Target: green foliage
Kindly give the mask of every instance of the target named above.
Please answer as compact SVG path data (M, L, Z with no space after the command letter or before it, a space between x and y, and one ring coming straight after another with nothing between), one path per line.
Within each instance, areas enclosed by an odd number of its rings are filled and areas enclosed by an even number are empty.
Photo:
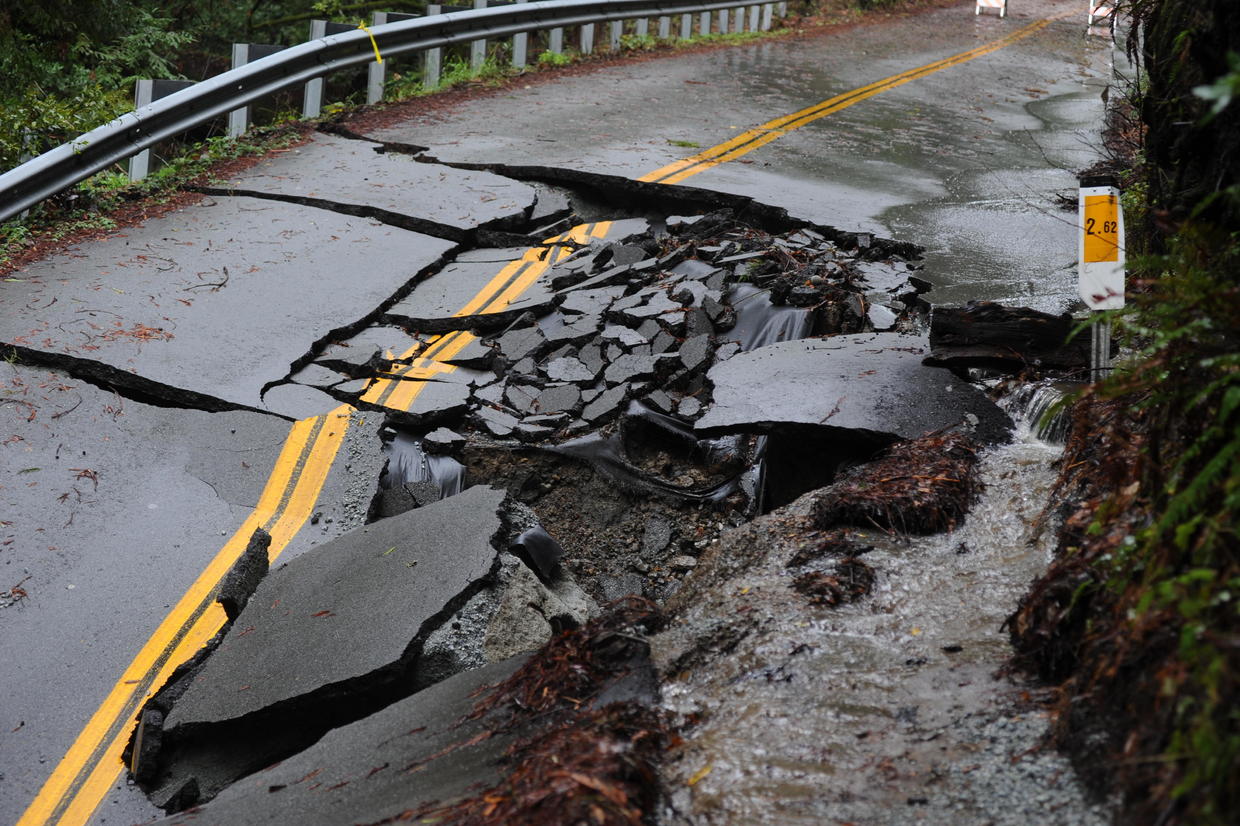
M493 55L489 55L476 69L470 59L457 56L450 56L445 60L441 74L438 89L446 89L469 82L481 82L497 85L507 77L509 70Z
M1220 77L1212 85L1201 85L1194 88L1193 93L1199 98L1214 103L1206 118L1210 119L1220 114L1229 106L1233 99L1240 96L1240 54L1231 51L1228 55L1230 71Z
M1240 658L1229 641L1240 629L1234 595L1240 594L1240 286L1240 232L1189 219L1160 244L1167 252L1136 257L1132 268L1142 281L1131 307L1119 316L1120 327L1138 351L1130 366L1101 388L1102 394L1140 399L1150 439L1143 485L1151 504L1147 528L1139 532L1129 552L1108 555L1100 572L1124 616L1137 621L1133 627L1113 626L1098 617L1099 641L1112 634L1174 634L1175 645L1160 660L1139 667L1157 670L1159 699L1148 697L1148 714L1159 704L1166 704L1166 731L1144 732L1161 768L1160 781L1151 799L1176 800L1183 822L1223 823L1234 805L1240 757L1240 720L1233 707L1234 694L1240 690ZM1110 651L1096 673L1122 673L1125 666L1106 659L1144 656L1139 645ZM1097 525L1112 519L1103 503Z
M537 61L538 65L550 67L561 67L571 64L574 60L573 54L565 52L556 53L548 50L543 52L538 56Z
M0 87L0 169L14 166L25 156L37 155L107 121L132 108L131 80L138 76L169 76L173 74L168 58L189 41L188 35L168 29L169 19L138 0L18 0L0 8L0 76L6 80Z
M651 35L622 34L620 40L621 49L631 51L647 51L655 49L659 43L658 39Z

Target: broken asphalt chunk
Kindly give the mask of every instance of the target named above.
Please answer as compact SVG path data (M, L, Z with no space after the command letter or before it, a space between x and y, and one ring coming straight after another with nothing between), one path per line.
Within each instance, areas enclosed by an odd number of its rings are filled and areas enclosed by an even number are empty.
M475 411L474 416L481 426L497 438L506 438L512 435L519 422L518 418L503 411L484 403Z
M229 621L234 621L245 606L254 591L268 572L268 556L272 536L260 527L255 529L245 549L222 580L217 595L217 600L223 609Z
M173 707L166 729L234 720L303 697L330 686L341 686L395 664L407 664L406 652L429 620L488 574L497 554L491 543L501 530L499 512L505 497L504 491L478 486L430 506L360 528L313 549L271 571L256 592L198 679ZM248 684L251 688L239 693L236 687Z
M633 353L619 355L604 371L605 380L610 384L620 384L627 383L653 376L655 371L655 357Z
M423 445L427 453L437 455L444 455L452 453L464 446L466 442L465 437L444 427L440 427L423 437Z
M567 412L575 412L581 406L581 392L575 385L568 384L548 388L539 393L534 402L534 407L538 412L543 414Z
M703 333L688 339L681 345L678 355L681 362L689 371L694 371L704 366L709 362L711 355L710 335Z
M704 435L766 431L785 425L842 428L886 440L918 438L926 433L963 424L970 413L978 418L977 438L990 444L1010 438L1011 420L978 389L947 371L922 365L925 338L888 333L875 333L781 342L738 355L711 368L708 377L714 387L714 404L694 427Z
M396 699L415 678L419 650L426 635L485 582L496 565L498 551L493 544L504 531L500 511L507 495L501 490L478 486L437 503L368 525L308 551L269 573L197 676L171 708L163 732L181 764L195 766L194 752L177 751L174 741L198 744L212 752L211 731L218 728L223 737L246 739L235 727L243 720L255 742L234 742L247 756L234 770L241 773L256 761L280 757L274 750L339 714L338 705L346 697L357 710ZM197 775L203 796L211 796L231 773L225 765ZM182 782L176 765L165 767L172 786Z
M587 367L585 363L578 358L565 357L550 361L545 368L546 374L550 380L558 382L593 382L598 374L598 370ZM601 368L601 358L598 364Z
M620 384L601 393L585 407L582 413L582 418L593 424L598 424L620 412L630 392L630 387L626 384Z
M536 357L546 343L546 338L539 327L534 326L521 329L511 330L505 333L496 340L496 346L502 357L510 363L516 363L527 357Z

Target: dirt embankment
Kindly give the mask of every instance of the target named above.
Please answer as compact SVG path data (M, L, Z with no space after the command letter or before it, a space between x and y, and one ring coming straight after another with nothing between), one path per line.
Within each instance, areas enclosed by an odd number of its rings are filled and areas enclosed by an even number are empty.
M1234 370L1240 348L1240 247L1235 240L1240 229L1240 109L1225 92L1240 80L1240 7L1228 0L1191 3L1139 0L1129 5L1135 23L1130 52L1140 61L1145 92L1135 104L1141 122L1129 134L1144 133L1144 164L1130 172L1128 257L1137 288L1122 323L1139 354L1079 404L1055 497L1065 517L1054 562L1009 621L1020 664L1058 686L1057 737L1098 791L1119 797L1121 823L1233 823L1240 800L1240 729L1233 707L1240 688L1240 653L1234 595L1240 576L1240 545L1235 523L1240 472L1240 384Z

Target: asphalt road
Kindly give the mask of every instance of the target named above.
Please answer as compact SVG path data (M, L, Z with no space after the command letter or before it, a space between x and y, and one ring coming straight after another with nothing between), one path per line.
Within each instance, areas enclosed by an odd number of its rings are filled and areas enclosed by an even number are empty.
M82 760L70 748L123 737L107 727L117 711L210 635L214 617L189 619L221 568L258 523L274 527L273 551L292 556L361 522L381 468L378 412L355 413L326 391L290 382L309 356L355 334L398 355L420 343L376 322L388 308L429 315L461 313L480 292L492 311L520 298L511 283L537 288L537 264L506 265L522 253L458 264L452 282L428 280L481 228L503 228L537 206L536 190L499 174L453 169L451 163L534 165L670 180L754 197L815 221L924 244L935 298L949 303L983 297L1063 310L1076 259L1073 214L1056 212L1051 197L1076 186L1072 172L1096 160L1101 90L1110 71L1110 44L1084 37L1079 2L1024 0L1004 19L974 16L971 4L835 33L634 62L482 98L366 134L370 139L422 145L443 165L375 151L370 143L326 136L262 164L198 204L29 266L0 285L0 341L43 356L0 365L4 512L0 519L0 650L0 822L119 823L147 819L156 813L107 760L91 777L69 781L100 790L59 811L46 793L27 811L55 768ZM1020 39L789 123L771 121L1016 33ZM430 391L450 394L451 378L432 364ZM743 140L731 155L707 151L738 136ZM1072 15L1024 32L1022 27L1066 12ZM440 346L467 347L465 334Z

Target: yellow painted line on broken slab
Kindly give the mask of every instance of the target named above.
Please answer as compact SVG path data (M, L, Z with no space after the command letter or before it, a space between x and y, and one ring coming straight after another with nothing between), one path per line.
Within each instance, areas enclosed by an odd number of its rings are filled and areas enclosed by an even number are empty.
M353 407L344 405L329 413L293 425L256 507L154 632L127 668L20 819L17 826L79 826L87 822L122 772L121 756L142 703L161 687L173 670L219 631L225 616L214 600L218 583L245 548L255 527L264 527L272 534L271 557L273 561L309 518L344 436ZM739 157L819 119L898 86L1004 48L1042 30L1061 15L1031 23L995 41L921 67L902 72L765 123L730 140L642 176L640 181L672 184ZM583 243L608 235L610 221L578 226L509 263L455 315L502 311L554 263L572 251L564 242ZM425 347L415 346L400 357L415 360L405 368L373 383L361 399L395 409L408 410L429 378L456 369L445 362L475 339L471 333L460 331L435 337Z
M331 412L294 423L255 507L140 649L20 819L17 826L85 823L116 781L122 767L121 755L131 734L139 707L161 687L175 668L190 657L219 631L226 617L215 601L216 586L246 547L255 528L262 527L272 535L270 558L275 559L309 516L346 432L350 408L345 405Z
M572 253L573 245L588 244L591 240L605 238L612 225L609 220L577 226L563 234L546 239L543 246L530 248L519 258L507 263L489 283L452 317L461 317L499 312L506 309L555 263ZM400 411L408 411L426 386L427 381L434 381L436 375L454 372L455 366L446 362L477 338L467 331L455 331L432 338L425 346L416 345L400 356L401 360L410 359L410 363L373 382L360 399L365 402Z

